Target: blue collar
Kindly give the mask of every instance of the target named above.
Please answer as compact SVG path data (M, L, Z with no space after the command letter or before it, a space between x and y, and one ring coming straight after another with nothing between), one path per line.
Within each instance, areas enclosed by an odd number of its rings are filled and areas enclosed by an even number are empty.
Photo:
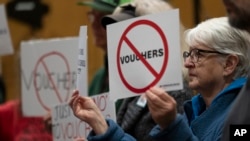
M193 97L191 101L192 101L193 116L193 120L194 119L202 113L206 108L206 106L204 100L201 95L202 94L197 94L197 95ZM212 104L216 103L217 99L230 91L240 88L244 85L247 79L246 77L241 77L239 78L238 78L230 83L230 85L228 86L219 93L214 99L211 104L212 106Z

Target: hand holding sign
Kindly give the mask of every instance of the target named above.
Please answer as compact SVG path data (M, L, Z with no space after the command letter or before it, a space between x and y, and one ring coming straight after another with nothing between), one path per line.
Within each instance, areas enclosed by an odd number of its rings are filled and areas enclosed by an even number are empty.
M73 111L74 115L83 121L87 122L93 129L97 135L100 134L102 134L106 132L108 128L108 126L101 112L97 106L94 102L90 97L83 97L79 95L79 91L75 91L72 96L69 104Z
M176 104L177 106L175 99L166 93L164 89L157 87L153 87L146 91L145 95L147 99L149 109L153 119L162 129L164 129L173 121L174 121L177 115L177 109Z

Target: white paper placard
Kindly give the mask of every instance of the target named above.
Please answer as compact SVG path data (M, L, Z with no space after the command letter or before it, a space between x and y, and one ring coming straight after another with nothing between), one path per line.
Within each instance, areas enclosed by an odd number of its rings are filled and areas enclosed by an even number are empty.
M117 99L141 95L148 89L153 86L157 85L168 91L183 89L183 85L181 67L180 42L179 12L178 8L173 10L169 10L160 13L142 16L113 24L107 26L108 44L109 77L110 89L110 95L111 99Z
M71 96L72 92L76 87L77 64L78 44L79 42L78 37L70 37L68 38L62 38L45 40L27 41L21 43L21 56L22 86L22 109L25 116L43 116L56 104L67 102Z
M79 46L78 63L77 84L77 88L79 91L80 95L84 96L88 96L88 84L87 67L88 67L87 62L87 32L87 28L86 26L82 26L80 27L79 40Z

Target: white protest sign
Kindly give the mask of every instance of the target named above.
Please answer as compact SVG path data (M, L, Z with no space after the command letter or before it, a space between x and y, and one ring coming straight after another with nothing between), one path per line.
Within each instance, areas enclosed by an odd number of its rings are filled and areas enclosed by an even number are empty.
M44 40L27 41L21 43L21 67L22 77L21 81L22 85L22 109L25 116L42 116L46 114L55 104L63 103L68 101L73 91L76 87L77 64L78 44L79 42L78 37L71 37L67 38L63 38Z
M183 89L181 66L180 43L179 10L175 9L155 14L147 15L112 24L107 26L108 46L109 75L110 93L111 99L125 98L142 94L151 87L157 85L169 91Z
M83 138L87 137L89 133L92 129L88 124L75 117L72 110L69 106L68 104L60 104L55 106L52 110L52 126L53 140L56 141L72 141L76 138L79 137L83 137ZM116 121L115 108L114 102L110 101L108 93L104 93L99 95L92 97L94 101L98 107L101 111L104 117Z
M7 20L6 16L5 9L4 5L0 5L0 56L3 55L13 54L13 48L10 36L9 29L7 24Z
M87 28L86 26L82 26L80 27L79 40L79 47L78 62L77 85L77 90L79 90L80 95L84 96L88 96L88 90L87 79L88 81L87 72L87 40Z

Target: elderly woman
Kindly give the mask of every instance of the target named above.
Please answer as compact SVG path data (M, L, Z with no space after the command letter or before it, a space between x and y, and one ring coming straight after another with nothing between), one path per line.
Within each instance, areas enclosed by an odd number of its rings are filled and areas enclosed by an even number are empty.
M173 97L172 97L162 89L158 87L153 87L146 91L145 95L148 102L148 106L154 120L158 124L151 130L150 134L154 140L172 140L176 141L183 140L219 141L222 134L223 124L232 103L240 90L246 81L247 70L249 69L248 48L250 45L249 34L243 31L233 28L229 25L226 17L219 18L215 18L202 22L196 27L187 31L186 34L186 39L187 43L190 47L189 52L183 52L184 62L184 66L188 69L189 81L189 87L198 92L198 94L184 104L184 116L177 114L176 102ZM105 120L96 106L90 98L86 97L81 97L76 90L72 96L70 103L75 115L82 120L88 123L93 129L88 138L89 141L107 140L112 141L126 140L131 141L135 140L133 137L123 132L119 126L111 120Z
M184 106L186 117L182 117L176 114L176 102L159 88L152 88L146 92L149 107L154 119L159 125L151 131L151 135L156 139L175 140L198 140L217 141L221 138L224 121L231 104L246 81L247 71L249 69L248 48L250 44L249 40L249 36L246 32L230 27L230 26L226 17L221 17L208 20L191 29L186 32L186 40L190 48L189 52L184 52L183 56L185 60L183 65L188 68L189 76L189 87L197 91L197 95L193 97L191 101L187 101Z

